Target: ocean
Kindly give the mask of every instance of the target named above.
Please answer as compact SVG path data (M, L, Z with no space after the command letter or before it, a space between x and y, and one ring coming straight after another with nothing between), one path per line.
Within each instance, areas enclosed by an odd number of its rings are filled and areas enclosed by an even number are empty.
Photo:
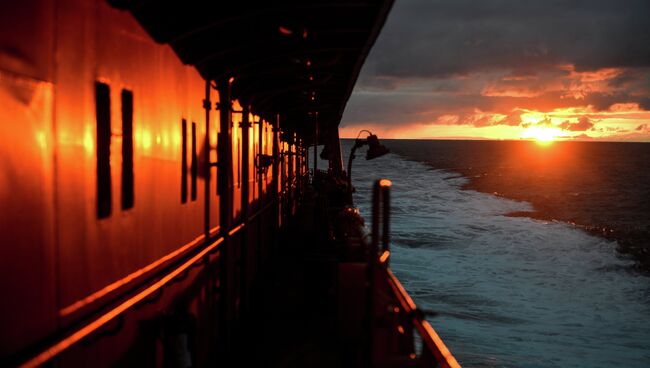
M354 201L366 218L370 219L371 185L377 178L389 178L393 181L391 230L392 250L391 267L423 310L436 314L428 319L464 367L646 367L650 365L650 278L642 263L649 224L650 144L558 142L545 147L530 142L439 141L383 140L392 153L371 161L364 160L364 149L359 151L353 166ZM353 140L343 140L342 147L345 161Z

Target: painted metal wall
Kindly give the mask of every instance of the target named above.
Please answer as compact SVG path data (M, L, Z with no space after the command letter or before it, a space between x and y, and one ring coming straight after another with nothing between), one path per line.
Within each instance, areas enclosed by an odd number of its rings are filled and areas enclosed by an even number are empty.
M195 152L199 155L205 133L205 114L201 102L204 97L204 82L193 69L182 65L169 47L156 45L128 14L113 9L101 2L67 0L57 2L56 97L54 107L54 122L56 133L56 187L59 275L59 315L66 317L81 309L91 295L98 296L110 286L191 241L202 233L204 195L202 177L197 177L195 195L189 194L187 203L181 204L181 163L182 119L187 121L188 162L192 160L191 137L194 125L196 139ZM96 102L95 81L106 83L110 89L110 169L112 203L110 215L99 220L97 215ZM121 209L122 142L122 89L133 93L134 206L130 209ZM214 210L211 217L213 227L218 223L218 211Z
M54 204L54 172L55 136L52 122L55 87L53 83L53 54L55 21L52 0L32 0L17 8L10 2L0 2L0 104L1 120L0 127L0 235L0 267L4 275L0 279L0 291L3 298L0 309L0 354L25 346L35 336L43 336L56 329L56 264Z
M0 294L6 298L0 305L0 358L10 357L42 342L54 340L132 292L149 275L203 244L205 205L209 201L209 230L213 237L230 230L219 228L221 199L217 193L218 167L210 166L210 186L205 189L206 150L212 163L218 162L217 143L220 127L217 89L209 87L193 68L184 66L168 46L156 44L127 12L116 10L103 1L63 0L29 0L16 4L0 4L0 109L3 118L0 127L0 272ZM94 359L117 363L125 359L142 333L142 324L170 311L183 299L184 310L204 322L200 335L211 339L217 318L209 317L224 309L216 306L214 288L219 284L218 253L207 256L205 267L194 269L159 298L125 314L115 338L104 338L82 346L77 343L59 358L62 365L90 364ZM245 206L249 215L273 202L274 168L257 169L257 154L273 155L279 143L272 123L252 113L248 116L251 126L242 126L242 106L234 102L229 136L231 152L228 195L231 199L231 224L240 223ZM229 247L235 247L233 267L247 268L231 272L241 278L230 302L238 307L261 260L270 251L269 243L277 223L271 214L260 214L243 235L229 241ZM108 136L109 211L98 216L99 129L98 84L107 89ZM123 168L130 162L128 129L123 124L132 115L133 204L124 207ZM138 347L150 353L144 362L155 361L158 347ZM205 99L209 100L210 129L206 132ZM281 171L286 180L288 169L286 156ZM248 185L248 196L242 200L245 179ZM125 109L130 104L124 96L132 96L132 109ZM205 147L205 134L209 134L209 147ZM245 147L243 134L248 134L248 143Z

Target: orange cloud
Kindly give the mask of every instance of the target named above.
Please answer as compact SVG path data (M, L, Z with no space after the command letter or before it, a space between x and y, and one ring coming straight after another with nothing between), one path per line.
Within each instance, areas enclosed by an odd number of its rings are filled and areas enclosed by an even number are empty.
M642 111L638 103L618 103L614 104L609 107L609 111L616 112L637 112Z
M471 125L477 127L482 127L495 125L499 125L508 118L508 115L488 112L484 112L478 109L475 109L473 114L466 116L463 120L463 124L467 125Z
M585 131L593 128L595 124L586 116L579 117L578 123L573 123L567 120L560 124L559 123L559 127L564 130L571 131Z
M460 119L459 115L450 114L446 114L438 117L434 123L434 124L447 125L453 125L458 124L458 123Z
M544 91L533 91L526 87L517 87L497 85L490 85L481 90L481 96L494 97L536 97L542 94Z
M460 137L518 139L534 136L550 135L562 139L580 139L641 140L650 141L650 119L650 91L634 81L645 81L650 74L650 68L603 68L592 70L577 70L573 64L551 66L545 69L522 71L502 70L418 80L404 80L393 89L377 89L360 93L349 104L355 108L354 113L345 123L360 128L370 124L392 137L429 138L435 137L456 138Z
M604 68L592 71L588 71L580 72L575 70L575 65L569 64L558 66L558 69L566 71L568 74L564 79L566 84L562 97L567 98L582 99L586 98L588 94L602 92L608 92L612 89L608 82L617 77L623 73L623 69L617 68Z
M572 66L570 73L569 78L576 79L583 83L589 83L606 81L614 78L622 74L622 69L618 68L605 68L593 71L579 72L575 71L575 66Z

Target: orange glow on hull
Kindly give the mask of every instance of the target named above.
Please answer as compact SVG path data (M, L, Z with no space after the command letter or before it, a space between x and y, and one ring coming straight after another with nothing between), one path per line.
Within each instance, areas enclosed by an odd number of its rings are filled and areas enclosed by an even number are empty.
M199 244L204 238L203 234L195 239L183 246L161 258L150 264L107 286L83 299L63 308L59 311L59 315L62 317L69 315L89 304L103 297L122 286L128 284L139 277L143 275Z

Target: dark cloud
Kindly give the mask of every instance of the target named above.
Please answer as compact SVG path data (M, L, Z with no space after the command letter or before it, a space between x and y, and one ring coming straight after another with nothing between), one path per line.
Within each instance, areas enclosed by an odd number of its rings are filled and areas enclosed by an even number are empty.
M352 97L347 106L343 126L354 124L371 122L380 125L407 124L414 123L431 124L440 116L451 112L464 114L473 112L477 108L485 111L490 110L490 101L478 101L474 95L467 95L424 93L413 93L401 91L382 92L372 91L359 91Z
M474 114L476 110L488 113L508 115L500 124L514 126L519 125L520 121L521 110L537 110L548 111L555 108L570 107L578 105L587 105L587 102L561 98L561 92L550 92L528 98L505 96L481 96L478 92L474 94L448 93L409 93L402 90L396 91L373 91L357 91L348 102L342 126L369 123L380 125L409 124L417 123L422 124L433 124L441 116L451 114L460 115L459 123L470 122L467 117ZM613 99L611 103L617 102Z
M642 124L640 125L634 130L639 131L643 131L648 130L648 124Z
M614 88L621 88L632 89L636 91L650 92L650 76L644 68L629 68L624 70L620 74L608 81L608 85Z
M595 124L586 116L582 116L577 123L573 123L569 121L566 121L560 124L559 127L564 130L573 131L586 131L593 128Z
M650 97L646 96L632 95L630 93L623 91L615 92L604 93L606 92L591 93L584 98L585 103L593 106L596 110L601 111L608 110L613 104L630 103L638 103L640 108L644 110L650 110Z
M560 64L575 64L577 70L590 70L606 67L625 67L650 66L650 23L647 18L650 13L650 1L644 0L565 0L561 1L513 0L413 0L396 2L385 27L368 59L365 72L372 76L394 76L402 78L437 77L498 69L509 69L520 75L534 74L541 70Z

